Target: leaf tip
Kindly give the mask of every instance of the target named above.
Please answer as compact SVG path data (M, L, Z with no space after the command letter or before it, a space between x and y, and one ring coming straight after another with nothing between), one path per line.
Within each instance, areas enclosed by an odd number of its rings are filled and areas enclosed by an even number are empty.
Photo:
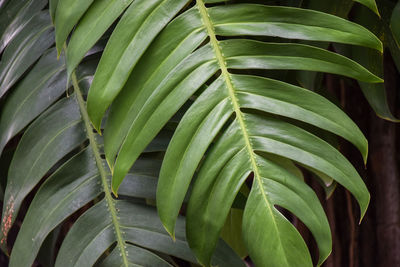
M379 77L378 78L378 83L384 83L384 79L383 79Z
M375 2L375 6L373 10L376 15L381 19L381 16L377 6Z
M115 191L113 186L112 189L113 190L111 190L113 195L117 198L118 198L118 192L117 194L118 189L116 190Z
M381 43L381 44L378 51L379 51L381 56L382 56L384 52L384 48L382 42Z
M386 115L386 116L382 114L376 113L379 118L395 123L399 123L400 121L400 119L399 119L395 117L390 113Z
M162 224L164 228L173 240L175 242L176 242L176 238L174 229L172 226L172 229L163 223Z
M71 70L67 65L67 84L70 82L73 71L74 70Z
M368 192L368 198L366 203L364 204L366 205L362 205L365 207L360 207L361 211L360 214L360 218L359 223L360 225L367 211L370 201L370 195Z
M88 96L87 105L87 109L89 118L91 122L91 124L95 131L101 136L102 136L101 125L102 118L100 114L100 118L98 114L99 113L97 113L91 109L94 107L92 107L90 99L89 100L90 96Z
M369 151L368 142L369 141L365 140L366 144L365 143L365 148L364 153L362 153L363 160L364 164L364 166L365 168L367 163Z
M325 255L320 255L320 256L318 260L318 262L316 266L319 267L326 261L331 254L332 252L332 245L331 245L328 253L323 254Z
M117 198L118 198L118 190L120 186L120 183L115 183L114 175L112 175L111 190L113 195Z
M211 265L209 262L208 264L204 263L204 261L200 259L196 256L196 259L199 264L203 267L210 267Z
M112 175L113 175L114 171L114 167L110 162L108 158L109 157L106 157L106 161L108 166L110 170Z
M92 121L92 126L95 131L101 136L102 136L102 133L100 125L98 125L93 122Z

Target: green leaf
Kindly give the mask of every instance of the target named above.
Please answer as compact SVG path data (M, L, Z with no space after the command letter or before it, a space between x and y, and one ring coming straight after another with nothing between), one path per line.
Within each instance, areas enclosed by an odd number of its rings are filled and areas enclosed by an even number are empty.
M379 13L375 0L353 0L360 3L364 5L370 9L376 14L379 16Z
M136 264L139 266L158 266L162 267L169 266L173 266L155 254L149 251L133 245L129 244L127 245L128 257L129 263ZM121 266L120 258L118 249L114 248L110 255L98 266L103 267L117 267Z
M24 128L40 114L60 97L63 92L65 92L66 76L64 61L64 56L57 60L55 48L46 52L25 78L15 88L8 98L0 115L0 154L8 141Z
M24 73L54 42L53 28L51 27L50 18L47 11L38 12L13 39L9 44L3 53L0 65L0 97L2 97L17 81Z
M204 39L204 26L197 10L193 8L177 18L161 33L134 69L129 80L112 107L105 131L105 149L107 161L113 171L113 190L116 191L130 167L143 149L177 110L200 86L217 71L207 66L207 73L200 69L192 70L194 62L206 68L205 63L212 51L207 45L190 54ZM226 36L237 34L242 35L273 35L286 33L288 37L304 30L304 38L323 41L336 40L341 42L364 45L381 49L381 43L373 34L358 25L336 17L318 12L284 7L272 7L246 4L248 5L220 6L212 7L209 14L216 34ZM371 82L383 81L369 72L360 65L341 56L317 48L293 44L266 44L242 40L228 40L220 43L229 68L240 69L256 68L271 69L294 69L317 70L341 74ZM270 26L275 24L284 28L276 32L267 32L260 25ZM310 30L303 24L308 24L314 29L319 21L322 34ZM172 32L183 32L175 40L166 42ZM349 38L349 33L339 33L345 29L353 34L355 38ZM191 24L183 23L188 20L197 22ZM179 100L173 99L173 95L180 95ZM362 154L366 157L366 149L362 148ZM314 19L310 20L301 19L308 16ZM214 65L210 58L207 64ZM189 72L191 76L192 82L188 79ZM106 105L101 105L103 110ZM357 38L361 34L363 38Z
M143 58L134 69L128 81L110 109L109 118L107 121L104 134L105 138L105 151L107 160L110 166L113 166L119 148L122 144L132 124L140 112L146 104L145 100L151 96L151 92L157 88L165 88L161 94L166 95L168 91L166 87L171 87L170 90L176 85L176 81L169 81L165 79L166 76L173 77L181 77L181 79L189 74L191 69L180 71L176 66L180 63L206 38L206 34L202 29L202 24L198 13L195 9L191 9L178 17L166 28L154 42L143 56ZM199 57L210 58L211 51L208 47ZM160 101L162 98L154 96L154 99ZM202 64L206 62L200 60L198 64ZM129 89L133 87L137 88L134 91ZM174 34L174 38L170 38L170 34ZM188 25L187 21L193 22ZM193 56L193 61L195 60L195 56ZM109 131L106 129L115 129Z
M214 26L217 34L226 36L235 35L266 35L281 36L287 38L299 38L309 40L332 41L362 45L382 50L382 44L374 35L358 25L339 18L318 12L293 8L277 7L272 7L257 5L237 5L233 6L221 6L210 9L210 17L215 24ZM125 72L127 76L136 62L135 57L131 61L125 70L118 70L115 62L119 62L125 50L124 47L128 41L122 41L119 36L112 37L108 46L118 41L118 43L106 50L102 60L104 64L100 63L99 69L96 75L102 77L97 86L96 77L91 92L98 92L89 94L89 113L94 124L98 127L101 120L99 114L102 115L112 101L119 92L126 81ZM123 26L118 26L112 35L117 35L120 30ZM130 10L136 8L134 3L126 13ZM118 80L112 80L116 77L116 73L119 73ZM97 106L92 109L91 102ZM233 14L228 16L223 14ZM121 73L125 76L121 78ZM267 32L263 29L269 29ZM138 53L137 57L142 54ZM112 57L110 53L114 53Z
M49 0L49 9L50 15L53 23L54 25L55 19L56 11L59 0Z
M234 121L211 151L200 171L193 188L187 211L188 229L196 229L196 231L189 231L188 236L189 241L199 258L206 263L212 250L212 245L224 222L225 217L238 190L250 171L255 169L255 184L257 177L257 170L252 165L246 152L245 143L240 133L239 123ZM312 167L333 177L352 191L359 200L363 214L369 199L366 189L357 173L338 151L323 141L299 128L279 121L262 119L253 115L246 115L245 120L251 139L251 143L255 151L264 151L295 160ZM284 206L302 219L314 234L320 249L320 263L330 254L330 241L326 239L329 234L329 228L324 230L328 232L321 236L321 231L313 228L313 224L308 225L307 221L312 218L304 218L304 213L298 214L288 206ZM285 184L291 182L298 184L289 186L295 188L307 187L307 191L302 194L302 198L309 195L313 192L300 180L291 173L292 179L285 178L289 173L285 175L273 174L283 181L279 182ZM273 166L262 167L266 159L256 156L257 165L260 170L259 178L268 177L268 173L273 173ZM266 253L264 250L256 249L256 253L248 247L252 259ZM261 220L254 219L252 223L265 229L264 225ZM315 205L319 205L317 197L313 194L314 198L313 209L316 213ZM319 215L314 218L324 218L321 206L318 211ZM286 200L291 200L294 196L288 193ZM244 220L246 220L246 210L250 202L247 202L245 211ZM276 242L272 243L268 246L278 246ZM341 175L338 169L347 172ZM292 204L300 203L297 199ZM307 148L302 142L309 144ZM260 231L254 234L260 236ZM265 189L270 193L271 188ZM259 265L265 261L258 261ZM283 257L274 257L276 260ZM268 234L265 238L269 241ZM297 152L297 148L303 150ZM328 159L330 163L324 161ZM160 179L165 179L162 175ZM309 138L315 141L307 140Z
M101 187L98 182L99 176L95 163L92 159L90 152L82 152L71 160L63 167L45 182L36 195L28 211L13 248L10 259L10 266L28 266L32 264L39 249L46 236L59 224L71 214L90 201L95 197L101 193Z
M45 0L36 0L30 1L13 0L8 3L6 10L7 10L6 14L0 13L0 50L0 54L8 44L30 21L48 2Z
M312 134L298 127L274 119L264 120L253 116L248 124L249 128L254 127L254 132L250 134L256 137L251 140L256 151L263 151L279 155L291 159L325 174L333 179L348 189L355 197L358 201L360 206L361 219L364 215L369 202L369 194L365 185L355 169L338 150L326 142ZM258 126L262 121L264 124L264 129ZM270 138L278 138L275 141L271 141Z
M386 89L384 84L372 84L358 81L364 95L371 106L378 116L384 119L395 122L400 121L391 113L387 100ZM368 68L383 77L383 54L367 48L357 48L359 49L352 48L351 50L353 58ZM376 17L371 17L371 12L366 9L358 9L354 16L356 21L370 29L378 36L382 36L382 39L388 39L393 37L389 36L391 33L385 30L385 22Z
M155 209L150 208L127 201L117 200L115 206L118 213L120 223L123 237L136 247L147 248L194 262L196 262L186 242L184 218L179 218L179 232L176 241L171 240L158 218L157 214ZM59 256L57 257L56 266L92 266L102 253L106 250L115 242L114 231L111 218L108 214L105 200L97 204L78 219L68 234L60 250ZM166 264L153 254L147 250L141 251L139 255L132 254L128 247L133 245L126 244L128 248L127 259L130 264L137 264L141 257L147 257L151 255L152 261L156 260L161 263ZM214 258L214 263L220 266L244 266L234 253L229 255L233 258L224 257L223 260L219 257ZM110 263L111 259L116 261L112 264L124 265L121 261L121 256L117 257L120 252L116 247L108 258L103 262L103 266L114 266ZM221 242L217 254L221 255L221 252L228 253L233 253ZM82 232L87 234L82 238Z
M219 43L224 54L228 68L237 69L255 68L264 69L290 69L314 71L318 71L343 75L362 81L372 83L383 83L382 79L376 76L360 65L343 56L321 49L311 46L296 44L272 43L268 43L246 40L230 40ZM249 50L242 50L244 48Z
M200 263L209 266L228 214L241 188L250 175L254 177L251 191L244 211L243 237L251 257L257 265L288 266L311 266L312 262L307 248L299 233L280 212L277 206L287 209L304 222L314 236L319 248L319 266L327 257L332 249L329 226L318 198L302 179L294 162L304 166L331 184L336 181L352 192L359 202L362 218L369 203L369 194L362 180L352 165L331 145L315 135L313 126L338 135L353 143L367 160L367 141L356 125L336 106L321 96L288 83L262 77L260 70L290 70L319 71L342 75L364 82L379 83L383 80L359 64L345 57L314 46L282 42L277 38L322 42L334 42L370 48L382 52L382 43L372 32L357 24L329 14L304 9L256 4L214 4L209 9L204 3L222 3L222 1L198 1L193 5L188 5L186 11L174 18L189 1L136 0L127 8L113 31L102 56L88 95L88 114L82 112L86 129L91 129L88 117L99 132L105 119L104 140L104 153L112 175L111 190L116 194L122 182L125 186L119 193L128 196L137 195L154 199L154 195L142 188L153 188L156 175L131 169L135 163L143 164L143 151L151 151L152 142L180 109L184 113L165 154L157 190L157 209L166 230L179 241L182 234L179 212L191 186L187 212L187 236L189 245ZM119 4L114 11L101 1L90 6L72 37L69 49L76 52L68 63L70 73L89 49L123 10ZM88 258L77 256L74 265L91 265L116 242L121 254L116 264L128 265L130 261L124 243L129 242L142 248L147 246L143 243L136 243L138 230L135 236L121 230L131 221L120 224L118 205L125 202L112 200L108 187L104 187L105 199L111 210L111 218L104 221L106 228L116 227L116 235L105 234L108 239L97 251L90 245L76 248L76 255L87 248ZM103 146L92 145L102 141L89 130L88 134L104 184L108 173L99 155ZM111 11L104 21L97 19L105 10ZM126 189L127 185L136 185L136 190ZM186 112L184 104L194 102ZM154 150L164 150L166 142ZM80 101L81 110L85 111L84 102ZM362 1L368 6L375 1ZM73 251L71 244L65 251ZM109 114L103 118L111 104ZM266 224L271 226L263 233ZM109 2L111 8L116 2Z
M305 3L307 8L328 13L334 15L344 18L347 18L349 12L354 4L353 0L327 0L323 1L317 0L310 0ZM320 90L322 86L323 74L313 72L303 71L296 71L296 77L300 85L305 88L315 91ZM328 49L330 43L326 43L322 44L315 45L324 49Z
M78 107L75 102L74 96L69 99L64 99L51 108L36 120L27 130L18 146L13 158L9 171L5 195L6 201L3 206L3 211L2 230L0 234L2 245L5 241L9 230L17 215L22 202L28 194L51 168L68 153L81 144L86 139Z
M210 18L214 25L216 35L230 36L237 35L258 35L275 36L285 38L294 39L335 42L363 46L383 51L382 44L379 39L366 29L359 25L335 16L316 11L296 8L247 4L236 5L218 6L209 9Z
M295 228L278 210L277 206L287 209L293 213L308 226L316 239L320 250L320 257L318 266L322 263L329 254L331 249L331 235L329 229L329 225L322 208L314 192L306 185L277 165L263 159L259 159L260 168L261 170L260 176L254 183L245 210L243 224L243 231L246 243L253 260L257 266L267 262L272 266L313 266L307 247L302 238ZM258 246L262 247L264 253L260 253Z
M60 55L65 41L66 41L69 34L72 30L74 26L79 20L92 3L94 0L86 0L82 1L74 0L58 0L57 4L56 6L54 2L52 3L51 12L53 15L55 11L54 23L56 28L56 45L59 56Z
M247 256L248 254L247 250L244 244L241 233L243 216L243 210L237 209L232 208L230 211L226 221L221 231L221 238L225 241L235 250L237 254L243 258Z
M89 267L101 259L108 267L110 261L119 266L128 266L139 263L172 266L158 255L169 254L194 262L196 261L186 241L184 233L184 218L179 219L181 224L178 244L172 241L159 220L155 208L147 205L113 199L109 186L109 171L102 157L102 139L93 132L86 109L84 98L81 92L88 89L78 87L90 85L94 72L93 61L88 61L77 69L78 74L72 73L72 79L75 93L59 101L46 110L60 95L65 89L66 73L63 58L58 62L55 48L47 51L6 99L6 113L10 118L1 117L0 124L5 130L5 143L20 130L32 122L25 131L15 153L10 167L6 192L7 200L3 208L1 242L4 249L8 231L13 224L22 202L33 188L38 186L39 190L35 193L14 244L10 258L10 266L28 266L32 265L40 249L51 232L84 206L90 210L80 217L68 236L80 240L72 244L74 249L62 249L69 246L67 241L63 242L56 263L63 262L60 266L70 266L75 259L77 266L90 262ZM126 199L133 198L134 202L145 203L145 198L155 198L156 180L161 163L154 152L164 152L172 132L166 129L160 133L144 151L151 152L141 156L125 183L136 187L121 193ZM221 240L213 261L220 266L244 266L243 261ZM85 222L87 214L94 214L101 217L90 223L90 231L86 229L83 236L81 221ZM99 233L93 225L101 226L100 221L108 225L107 239L96 238ZM107 256L111 245L114 249L108 260ZM90 242L86 250L82 248L84 242ZM51 88L53 95L43 97ZM32 109L32 114L27 114L24 109ZM78 229L78 234L73 234L73 229ZM98 204L90 208L94 200ZM14 111L10 105L16 106Z
M231 74L231 69L294 69L330 72L372 82L382 81L361 66L343 57L318 48L295 44L270 44L241 39L219 41L216 35L275 35L296 38L295 34L302 32L305 40L320 40L327 41L337 35L337 30L331 32L327 20L346 22L322 13L291 8L282 8L253 5L219 6L207 9L201 1L196 2L209 38L215 59L221 72L197 99L182 119L167 150L160 174L157 195L157 206L161 219L169 233L173 236L175 221L192 178L198 170L187 208L187 232L189 244L202 264L209 266L212 253L231 207L239 190L251 172L254 176L253 187L245 208L243 234L251 257L257 265L286 266L313 266L307 248L297 230L275 209L275 204L284 207L300 218L308 227L317 241L320 253L319 265L330 255L331 245L329 226L318 199L309 187L296 176L286 170L282 161L274 161L258 153L263 152L292 160L334 179L351 191L360 204L362 218L369 203L369 194L361 178L352 166L337 150L321 139L303 129L270 117L265 112L296 119L335 133L353 141L366 158L367 144L361 132L340 109L320 96L298 87L255 76ZM129 159L123 152L129 148L135 150L140 142L146 140L142 135L158 131L155 126L142 125L143 132L129 133L118 154L114 169L114 179L118 181L122 175L118 172L120 160ZM147 123L154 116L162 123L169 110L159 108L168 104L172 113L177 107L167 103L174 94L180 95L174 102L179 104L185 96L178 89L182 82L153 108ZM301 24L282 25L291 21L299 23L302 12L309 12L308 18L315 16L315 21L309 19ZM275 22L265 22L278 27L275 33L274 27L262 27L257 24L266 19L284 20L281 24ZM309 31L305 23L325 26L324 31ZM207 49L207 44L191 54L188 59ZM176 68L178 74L187 64L182 61ZM345 123L334 130L329 128L340 121ZM134 129L138 119L134 119L130 130ZM280 12L280 16L275 18L272 10ZM135 143L128 143L129 138L135 139ZM348 134L355 134L354 138L344 136ZM361 75L356 74L357 68Z
M151 43L154 38L179 11L189 0L136 0L128 9L124 14L113 32L109 40L103 55L101 59L88 96L88 112L92 122L96 129L99 129L102 117L108 107L124 85L130 73L147 46ZM136 12L140 9L140 13Z
M67 53L68 76L70 76L72 72L78 65L85 55L88 50L94 45L111 25L130 4L133 0L124 1L116 0L96 0L93 4L82 18L74 31L68 44Z
M200 86L206 82L217 70L216 62L212 58L211 50L209 46L205 46L204 49L198 50L198 52L186 60L191 63L177 69L176 77L184 77L184 80L176 86L176 81L172 79L168 79L163 87L159 86L160 90L158 94L153 94L142 109L141 113L139 113L140 117L136 118L135 124L130 129L128 135L125 139L118 156L113 169L113 176L112 185L114 192L116 192L125 175L132 164L151 140L153 139L161 127L167 123L167 122ZM168 92L168 90L173 90L173 92Z
M396 122L400 121L392 114L387 101L386 89L384 84L374 84L359 82L359 84L363 92L363 93L370 105L378 116L386 120ZM352 50L353 56L356 60L364 63L364 65L369 67L369 69L375 69L375 72L383 72L383 55L379 54L374 51L366 49L360 49L358 50Z

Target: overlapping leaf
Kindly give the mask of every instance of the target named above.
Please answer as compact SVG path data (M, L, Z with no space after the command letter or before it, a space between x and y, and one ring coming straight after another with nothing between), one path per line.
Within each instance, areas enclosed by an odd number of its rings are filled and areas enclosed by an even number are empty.
M385 84L373 84L365 83L360 81L359 84L366 98L371 106L377 114L379 116L384 119L396 122L400 121L395 118L390 109L387 100ZM364 8L359 8L355 14L355 21L367 27L383 40L386 47L391 45L396 42L394 39L394 33L390 30L387 18L386 21L373 15L370 11ZM352 57L358 61L383 77L383 54L368 48L360 48L358 49L352 48ZM385 12L387 7L382 11Z
M7 142L30 123L33 119L44 111L50 105L56 101L65 90L66 78L65 71L64 56L57 60L55 50L53 49L45 53L23 81L18 84L11 93L6 102L0 116L0 152L2 151Z
M107 160L114 170L113 186L115 190L127 171L141 151L152 138L157 130L148 132L147 127L161 127L176 110L206 81L219 69L213 50L210 46L205 46L189 55L208 36L197 10L193 8L175 20L148 50L146 54L133 71L123 90L115 101L115 105L111 109L110 118L107 122L105 138ZM257 43L250 43L243 40L243 48L233 47L227 47L225 53L233 53L231 58L227 58L227 63L231 63L233 68L298 69L317 70L321 69L327 71L351 76L366 81L379 83L380 79L372 75L361 66L337 55L315 48L292 44L269 44L256 50ZM261 32L254 32L259 25L271 26L274 22L264 20L279 20L285 16L262 16L261 9L276 14L275 9L284 13L299 12L298 17L290 16L294 20L307 15L316 15L316 20L322 20L320 16L326 19L334 19L336 23L331 25L338 25L334 33L345 27L360 34L360 27L341 19L320 13L290 8L272 7L253 5L232 6L210 8L210 16L215 25L216 33L220 35L234 35L266 34ZM185 91L176 94L182 94L179 100L173 99L171 95L165 100L165 105L175 105L166 111L159 104L175 87ZM369 33L370 39L366 38L364 44L381 50L381 45L378 39ZM287 31L284 36L296 38L299 33L298 28ZM97 98L89 96L88 102L98 103L101 112L104 107ZM225 19L223 14L235 12L239 13L240 8L244 13L240 17L238 13ZM314 32L310 32L305 38L312 39L318 39ZM298 24L299 29L307 32L308 26ZM168 38L172 32L180 32L174 39ZM327 35L322 37L324 41L336 37ZM327 58L312 58L313 53ZM268 48L273 48L268 52L269 58L263 54ZM346 32L348 39L343 41L348 43L352 40ZM302 56L295 56L293 51L300 52ZM250 16L254 24L247 25ZM359 38L355 36L356 44L361 44ZM148 121L149 116L154 116L154 120ZM157 106L160 112L153 112ZM114 166L115 156L119 154ZM151 57L159 59L151 61ZM258 12L259 16L252 16ZM193 21L189 25L186 21ZM234 29L231 25L238 25ZM107 131L107 127L114 130ZM297 24L288 24L292 27ZM322 63L317 66L317 61ZM156 119L157 114L162 114ZM140 133L143 137L138 138ZM231 22L227 20L238 20ZM97 89L92 87L91 91ZM334 64L338 64L335 69ZM145 122L148 126L144 127Z
M155 210L141 202L137 204L113 199L109 190L108 172L99 154L99 139L94 137L94 133L86 134L93 128L86 128L89 124L86 116L81 114L81 108L84 103L81 96L75 94L61 100L41 115L26 131L13 158L9 173L6 191L6 203L3 210L2 241L6 242L6 235L13 222L22 202L27 195L40 181L46 173L55 171L42 185L32 201L13 248L10 259L10 266L26 266L31 265L47 235L73 213L88 203L104 194L104 198L80 218L71 232L57 257L56 266L91 266L115 243L119 254L112 253L115 263L124 266L140 263L140 259L154 258L168 266L171 264L161 259L156 255L142 247L179 257L194 262L195 260L186 242L184 232L180 231L179 244L174 243L163 228ZM120 194L132 198L155 198L156 166L153 158L142 158L134 168L135 174L128 175L125 183L126 189ZM224 266L242 266L242 261L222 242L214 262ZM156 143L150 146L150 151L165 148L164 140L156 139ZM88 137L90 145L79 152L71 155L71 151L81 146ZM99 220L97 216L101 216L106 229L93 227ZM152 171L153 174L147 174L142 171ZM60 165L67 157L68 161ZM89 229L86 220L90 220ZM80 80L86 80L84 75ZM108 238L102 238L103 233Z
M204 4L222 2L197 0L195 5L169 23L151 44L136 40L134 36L127 39L124 29L131 19L126 12L114 31L103 55L88 96L89 114L94 125L99 128L102 116L112 102L104 133L106 159L113 173L112 189L116 192L131 167L145 148L180 107L202 87L201 93L181 121L168 148L161 171L157 195L157 205L161 219L169 233L174 236L175 222L193 176L198 172L188 204L187 231L189 244L202 264L208 265L227 215L239 190L251 172L255 177L244 212L243 235L252 259L259 265L284 266L312 266L306 245L298 233L275 206L281 206L298 216L309 228L317 241L320 251L319 265L325 260L331 249L330 231L323 211L314 193L279 161L267 157L262 153L273 154L297 162L320 175L336 181L351 191L358 201L363 215L369 203L369 194L362 180L348 161L335 149L326 142L303 129L286 122L285 117L305 122L336 134L352 142L367 159L367 142L358 127L336 106L317 94L286 83L251 75L234 74L243 70L261 69L322 71L346 76L370 83L381 83L381 79L357 63L337 54L316 47L292 43L273 43L248 39L252 35L267 41L266 36L328 42L335 42L368 47L382 52L382 45L378 38L363 27L340 18L319 12L294 8L249 4L206 6ZM137 25L146 25L146 21L135 17ZM140 47L137 54L126 48ZM161 22L167 17L158 17Z
M192 262L196 261L186 241L183 224L176 244L171 240L157 216L155 208L147 205L145 199L154 199L160 162L153 152L165 151L171 135L169 130L162 131L148 147L132 169L135 172L127 175L121 195L127 200L117 200L112 198L109 187L109 170L102 158L103 151L102 138L94 133L87 115L85 102L80 92L87 92L92 80L97 60L93 54L103 49L101 45L84 54L91 55L92 60L88 60L77 69L77 73L72 75L76 92L68 97L60 97L66 92L67 70L63 53L57 60L56 48L47 49L54 44L54 36L48 10L39 11L44 7L34 0L25 2L22 6L15 1L7 2L7 7L15 6L21 9L19 13L9 12L10 24L4 26L4 35L1 40L5 47L0 64L1 85L0 90L2 95L6 95L0 118L0 154L8 142L20 132L24 131L19 142L9 169L3 209L0 238L2 249L6 251L7 234L13 225L22 203L35 187L39 187L25 217L10 256L10 266L28 266L32 265L43 243L48 235L74 213L84 206L90 209L77 222L63 244L60 252L57 256L56 266L90 266L101 260L103 265L130 266L136 264L156 264L162 266L171 266L173 260L164 255L172 255ZM222 266L243 266L243 261L221 240L219 247L213 262ZM99 222L98 215L102 218L107 229L92 228L94 224ZM57 1L51 1L52 14L55 13ZM102 233L109 239L95 238ZM110 251L110 258L102 257ZM96 200L97 205L86 205ZM181 225L184 219L179 218ZM91 222L89 229L87 223Z
M37 13L30 19L29 23L23 24L23 29L10 40L9 40L7 35L2 37L3 42L8 42L8 45L3 52L0 65L0 97L2 97L17 81L25 72L54 42L53 28L50 21L50 17L47 11L42 11Z
M38 12L42 10L47 3L47 0L24 0L20 1L9 1L4 9L0 13L0 54L11 40L25 27Z

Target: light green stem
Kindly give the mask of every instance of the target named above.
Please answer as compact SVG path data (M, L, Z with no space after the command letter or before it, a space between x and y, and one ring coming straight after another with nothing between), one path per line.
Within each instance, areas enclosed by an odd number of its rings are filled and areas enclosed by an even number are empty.
M228 70L224 56L222 52L214 29L213 24L210 18L203 0L197 0L196 2L204 25L206 29L217 60L229 94L234 112L235 112L236 118L239 124L248 154L251 164L251 168L253 171L255 179L269 213L273 219L274 226L278 232L277 224L275 220L271 204L267 198L267 194L264 189L261 177L254 150L250 140L245 121L244 116L240 108L239 102L236 96L234 87L231 76Z
M106 201L112 218L112 222L114 227L117 240L117 245L120 251L123 262L123 266L129 267L127 255L125 248L125 241L122 235L116 209L114 203L115 202L110 191L107 179L107 173L97 144L87 111L85 102L82 95L77 79L75 72L73 72L71 76L72 81L74 89L85 126L87 136L89 140L90 146L93 152L98 169L99 170Z

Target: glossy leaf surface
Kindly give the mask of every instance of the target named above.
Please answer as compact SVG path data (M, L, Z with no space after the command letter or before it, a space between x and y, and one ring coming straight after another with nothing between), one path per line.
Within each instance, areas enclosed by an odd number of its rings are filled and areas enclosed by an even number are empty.
M37 116L43 112L46 108L56 101L65 90L66 78L65 65L63 56L58 61L56 58L56 51L53 49L46 52L28 75L16 87L10 95L4 107L0 116L0 152L2 151L7 142L32 121Z
M321 96L287 83L243 73L249 70L294 70L326 72L345 76L369 83L381 83L383 80L359 64L343 56L312 46L292 43L267 42L269 36L297 40L343 43L383 51L382 43L374 34L361 26L341 18L320 12L296 8L249 4L205 6L205 3L220 3L221 1L198 1L189 9L169 22L188 1L179 1L167 6L168 1L149 1L135 1L129 6L113 32L102 57L88 95L88 114L95 128L99 130L103 116L111 104L104 131L104 150L112 175L112 189L115 194L134 163L177 111L195 95L195 100L180 122L166 153L161 170L157 194L157 206L161 220L170 234L175 235L175 223L193 177L197 176L188 204L186 228L189 244L202 264L209 265L221 231L233 203L243 183L251 173L256 177L245 208L243 222L245 226L243 236L251 257L259 265L268 262L273 266L292 266L298 261L307 267L312 264L307 248L300 235L274 206L279 205L299 216L311 231L317 241L320 252L319 265L329 256L331 247L330 230L318 200L309 188L294 173L287 170L294 160L328 181L336 181L351 191L358 201L363 215L369 203L369 194L362 180L348 161L332 146L306 130L273 117L297 120L336 134L353 143L360 151L365 161L368 152L366 139L356 125L337 107ZM96 23L96 18L88 15L76 29L73 35L76 41L85 34L78 32L79 27L96 27L92 36L79 44L86 48L73 56L71 72L85 52L100 36L122 10L116 9L102 24ZM250 244L255 240L266 245L266 251ZM362 2L377 13L374 0ZM259 233L264 224L271 225L268 233ZM71 42L71 49L77 51L78 41ZM303 216L299 210L308 210L309 216ZM140 39L142 29L148 31L144 38ZM141 10L139 15L134 16L135 10ZM294 248L299 253L289 254ZM284 157L289 163L277 159ZM258 38L264 41L255 41L250 38ZM263 210L258 215L253 210Z
M9 44L3 53L0 65L0 98L11 88L24 73L41 55L45 51L54 43L53 29L50 22L50 17L46 11L38 12L13 39Z
M365 162L368 154L367 142L361 131L338 107L319 95L275 78L266 78L271 71L316 71L346 76L362 82L379 84L384 81L375 74L382 74L345 57L314 45L297 44L297 40L328 43L332 42L383 51L383 44L373 33L361 26L345 19L321 12L292 7L270 6L263 4L231 4L224 1L204 1L138 0L131 2L86 2L79 7L72 5L77 11L72 19L60 16L67 24L57 24L60 2L56 12L56 28L61 26L62 44L73 27L77 23L67 50L68 73L72 73L85 54L113 23L120 16L103 53L88 95L88 118L83 118L87 127L89 117L98 132L104 125L104 148L105 158L112 174L111 189L116 196L121 185L146 185L153 189L156 174L149 175L133 171L132 165L141 162L142 155L171 119L186 104L193 103L179 123L166 152L161 169L157 192L157 208L162 222L169 233L178 239L182 226L175 227L183 201L188 200L186 233L189 245L202 265L209 266L223 226L239 191L249 176L254 177L250 194L244 207L243 222L243 239L251 257L257 265L286 266L312 266L311 258L302 237L276 207L282 207L296 215L310 230L318 244L320 255L318 265L322 264L331 251L330 229L316 194L297 176L295 163L305 167L321 178L327 186L337 182L350 191L359 202L362 218L369 203L369 194L360 176L339 151L318 136L310 125L335 134L353 143L360 150ZM98 252L88 246L88 253L95 255L90 260L97 258L115 241L121 250L125 239L133 239L116 230L117 235L110 238ZM150 192L122 188L118 193L155 198ZM128 266L130 259L122 249L119 263ZM360 1L378 15L375 1ZM94 264L78 257L75 264ZM148 261L159 259L147 254ZM146 175L153 179L144 181ZM128 247L133 251L139 251L134 247ZM111 223L117 220L112 216Z
M4 251L9 230L13 225L22 203L32 191L35 191L33 200L28 209L10 256L10 266L29 266L33 264L40 250L47 251L44 245L48 236L66 220L84 206L91 212L108 219L110 243L106 240L89 235L89 231L82 236L81 222L75 225L79 232L67 235L74 240L80 240L72 246L84 259L78 257L73 265L72 249L62 250L57 256L57 264L61 261L61 266L90 266L100 259L107 265L110 261L121 266L130 266L134 264L154 264L158 266L173 266L173 259L166 260L159 257L159 253L174 255L192 262L196 261L186 241L183 224L179 244L174 243L163 228L154 208L145 204L147 199L154 199L156 194L156 183L161 161L154 154L165 151L171 134L168 129L162 132L148 145L126 180L126 191L121 193L126 198L135 199L135 203L113 199L109 187L109 171L102 159L102 138L94 133L89 120L84 99L92 80L95 69L97 53L102 50L101 44L88 53L91 57L78 67L75 73L71 74L75 93L66 93L67 97L60 97L66 92L67 76L64 55L57 59L56 48L46 49L54 43L54 36L47 11L43 11L31 20L37 24L27 24L6 47L0 63L15 66L16 70L7 69L14 79L7 84L9 92L5 98L5 104L0 117L1 141L1 149L18 133L22 133L9 170L6 191L7 200L4 204L0 238ZM213 261L220 266L243 266L243 262L225 243L221 241ZM82 250L82 245L87 240L97 251ZM149 222L153 222L153 228L144 229L145 226L150 226ZM86 215L82 215L78 222L85 221ZM48 262L44 257L39 256L40 262ZM50 6L56 11L55 1ZM151 234L152 240L145 240ZM113 251L109 250L110 246L115 246ZM23 59L25 64L18 66ZM93 207L93 201L99 202Z
M113 169L113 190L117 189L125 174L145 146L155 135L163 125L200 86L217 71L217 61L213 56L213 47L205 46L190 54L204 39L205 26L201 24L200 14L193 8L173 21L152 45L132 73L131 77L112 108L105 132L106 139L105 150L108 162ZM263 69L294 69L319 70L336 73L336 70L341 70L341 74L371 82L381 82L382 80L370 73L361 66L342 57L316 48L292 44L266 44L243 40L239 41L221 41L221 51L225 56L229 68L238 69L258 68ZM216 17L216 31L219 35L244 34L248 35L265 34L261 30L257 32L240 21L236 23L225 21L224 14L242 9L249 14L245 19L258 10L262 10L260 6L248 5L238 5L233 8L223 6L210 8L210 18ZM181 28L187 34L167 42L163 41L177 28ZM302 14L302 10L290 8L281 8L283 13L299 13L298 18ZM374 37L370 37L371 45L376 42L376 48L380 49L379 41ZM155 57L159 61L154 61L149 58L154 56L151 51L157 51L162 55ZM198 23L187 25L181 24L185 21L199 19ZM308 58L315 53L322 60L317 63L313 58ZM315 39L327 40L314 33L310 34ZM172 102L178 99L172 100L173 94L180 95L178 102ZM231 20L241 18L237 15L226 18ZM325 14L315 12L318 20ZM275 7L265 7L271 14ZM196 39L189 43L188 34ZM349 29L356 25L350 24L346 25ZM232 25L239 25L235 28L226 28ZM304 26L292 24L300 29ZM163 105L159 105L168 94ZM185 82L190 83L190 87L183 92L188 86ZM333 64L341 64L336 69ZM332 16L325 15L328 21ZM107 127L114 130L107 132ZM162 64L157 63L163 58ZM189 82L189 74L191 80L196 82ZM355 73L359 68L360 74ZM340 18L340 22L347 22ZM132 86L138 89L131 90ZM217 14L222 14L220 19ZM221 23L220 29L217 23ZM254 23L255 27L260 23ZM259 20L265 19L260 16Z

